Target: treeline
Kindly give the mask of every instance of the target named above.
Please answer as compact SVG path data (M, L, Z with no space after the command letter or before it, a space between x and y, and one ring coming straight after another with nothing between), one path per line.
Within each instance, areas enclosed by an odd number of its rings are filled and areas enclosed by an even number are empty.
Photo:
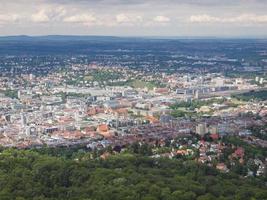
M14 99L19 97L18 96L17 94L19 92L16 90L1 90L0 93L2 93L6 96Z
M195 112L195 109L198 109L202 107L202 106L206 106L211 105L215 103L219 104L223 104L226 100L224 98L220 99L217 99L213 98L215 99L204 100L200 100L186 101L178 102L174 104L170 105L171 113L172 116L176 118L183 117L191 117L199 115Z
M259 100L263 101L267 100L267 90L262 90L264 91L251 91L246 93L233 95L233 97L238 99L239 100L248 101L253 100L257 99L255 100Z
M257 137L263 140L267 140L267 124L263 125L265 126L254 126L250 128L251 131L253 136Z
M178 102L170 106L170 108L174 110L180 108L187 108L193 110L197 108L199 108L203 106L207 106L212 104L214 103L221 104L225 102L226 100L222 98L223 99L217 99L213 98L215 99L205 100L200 100L186 101Z
M214 169L204 165L199 165L192 161L188 161L165 159L153 159L147 156L142 156L135 154L128 155L121 154L112 156L105 160L99 159L75 159L70 156L50 156L56 152L47 151L19 150L10 149L1 151L0 158L0 200L26 200L30 199L39 200L58 200L62 199L81 200L253 200L263 200L267 199L267 187L263 181L253 178L241 178L237 175L233 173L223 174ZM60 155L64 155L64 151L59 150Z
M267 158L267 149L258 146L254 146L249 144L237 137L231 136L227 137L224 137L222 141L227 144L242 147L245 149L247 159L252 158L261 158L263 161L266 156Z

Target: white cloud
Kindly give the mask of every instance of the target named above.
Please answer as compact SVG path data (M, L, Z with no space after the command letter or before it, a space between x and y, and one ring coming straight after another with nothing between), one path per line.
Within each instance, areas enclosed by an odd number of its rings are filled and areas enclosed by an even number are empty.
M61 7L55 7L57 8L50 7L47 7L40 9L38 12L31 15L31 20L34 22L39 23L43 23L53 21L57 21L61 20L62 17L66 15L66 11L65 8Z
M110 15L102 15L96 16L93 14L85 13L80 14L67 16L66 15L62 22L71 23L75 23L80 24L86 26L94 26L113 27L122 25L131 26L140 24L144 21L143 20L142 16L138 15L130 14L123 14L123 13L115 15L115 17Z
M48 15L45 10L41 10L37 13L33 14L31 18L33 22L39 22L37 23L41 22L39 23L49 22L50 20L49 16Z
M0 0L0 34L63 34L90 34L135 35L151 35L160 34L171 35L175 34L184 35L219 35L223 34L236 35L267 35L267 7L266 0L236 0L238 3L228 0L166 0L166 2L161 0L149 0L145 1L139 0L43 0L16 0L14 1ZM204 28L195 24L210 24ZM80 28L71 28L74 26ZM255 4L256 1L261 3ZM163 26L167 28L160 28Z
M91 14L77 14L79 15L75 15L64 18L63 22L74 23L80 23L86 25L93 25L97 23L97 20L95 16Z
M220 20L219 18L215 17L213 17L209 15L203 14L205 15L194 15L190 17L190 22L200 23L204 23L202 22L207 23L216 22Z
M128 16L124 14L118 14L116 17L116 21L119 23L123 23L131 21L130 20Z
M253 23L267 23L267 15L260 15L248 14L244 14L232 19L235 22L242 22L246 23L244 22Z
M126 23L124 24L130 24L141 23L143 21L143 17L139 15L127 15L122 13L117 15L116 16L116 22L120 24Z
M261 15L249 14L245 14L233 17L216 17L204 14L202 15L194 15L189 18L189 21L195 23L239 23L246 24L257 23L259 24L263 23L267 23L267 15Z
M170 18L169 18L165 16L160 15L153 18L155 19L152 19L156 22L162 23L166 23L170 22Z
M19 20L19 16L15 14L8 14L4 15L0 15L0 24L13 23L18 21Z

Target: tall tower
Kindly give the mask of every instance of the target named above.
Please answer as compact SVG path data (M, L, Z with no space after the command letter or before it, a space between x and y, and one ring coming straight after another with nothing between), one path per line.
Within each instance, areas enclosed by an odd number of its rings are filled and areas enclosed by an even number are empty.
M119 125L119 115L120 114L116 113L116 129L118 129Z
M26 127L27 123L27 119L24 113L21 113L21 125L22 127Z
M21 97L21 91L19 89L17 93L18 99L22 98Z
M77 110L74 115L76 123L77 122L81 121L80 120L79 113Z
M195 99L199 99L199 90L196 90L195 95Z

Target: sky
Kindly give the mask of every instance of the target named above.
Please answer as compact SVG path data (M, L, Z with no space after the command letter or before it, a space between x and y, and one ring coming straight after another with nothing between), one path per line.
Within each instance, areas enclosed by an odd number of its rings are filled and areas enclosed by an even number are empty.
M97 35L120 36L150 36L197 37L267 37L267 0L0 0L0 35L4 36L11 35Z

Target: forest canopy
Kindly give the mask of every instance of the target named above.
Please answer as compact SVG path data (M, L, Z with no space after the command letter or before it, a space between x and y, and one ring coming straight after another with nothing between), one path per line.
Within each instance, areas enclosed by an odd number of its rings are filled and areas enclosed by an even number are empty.
M120 154L111 156L107 159L74 159L70 157L58 156L53 156L40 151L7 149L2 151L0 155L0 200L7 200L13 199L20 200L32 199L45 200L69 199L78 200L169 200L258 200L262 200L267 199L267 188L262 180L254 178L240 178L237 174L231 173L224 174L219 172L215 169L204 165L200 165L192 161L188 161L165 159L156 159L133 154L129 155Z

